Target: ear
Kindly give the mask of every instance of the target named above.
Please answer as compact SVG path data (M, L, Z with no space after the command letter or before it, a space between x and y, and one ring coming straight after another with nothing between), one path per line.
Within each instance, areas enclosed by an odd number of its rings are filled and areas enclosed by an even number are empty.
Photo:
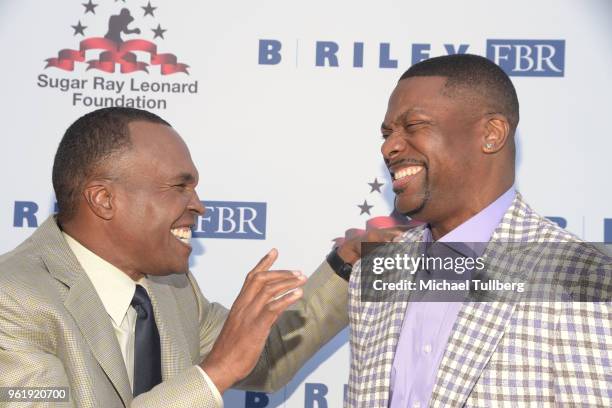
M505 116L495 113L487 116L487 120L485 124L485 130L482 142L482 152L486 154L491 154L500 151L505 145L509 137L510 129L509 123Z
M107 180L93 180L88 182L84 189L83 194L89 209L97 216L105 220L109 220L114 217L116 209L114 204L112 183Z

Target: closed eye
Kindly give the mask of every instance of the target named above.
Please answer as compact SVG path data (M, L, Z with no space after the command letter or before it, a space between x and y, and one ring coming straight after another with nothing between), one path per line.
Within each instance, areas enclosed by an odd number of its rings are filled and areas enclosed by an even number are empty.
M392 131L392 130L389 126L384 123L382 124L381 125L381 135L383 140L385 140L391 135Z
M409 122L409 123L404 124L404 129L408 130L412 129L413 131L417 126L422 125L429 125L432 123L429 121L422 120L422 121Z

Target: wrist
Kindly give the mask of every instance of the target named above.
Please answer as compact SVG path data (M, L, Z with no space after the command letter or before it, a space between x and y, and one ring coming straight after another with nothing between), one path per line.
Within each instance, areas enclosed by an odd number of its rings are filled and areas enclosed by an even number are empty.
M326 260L335 273L342 278L347 281L349 280L352 269L353 264L346 261L346 258L342 256L340 252L341 248L337 247L330 252L326 258Z
M344 261L342 262L352 265L354 265L359 258L359 254L357 253L348 246L346 245L342 245L338 247L337 248L337 253L339 257Z
M233 377L230 373L225 370L219 365L211 362L206 359L199 365L202 369L210 379L221 395L234 384L238 380Z

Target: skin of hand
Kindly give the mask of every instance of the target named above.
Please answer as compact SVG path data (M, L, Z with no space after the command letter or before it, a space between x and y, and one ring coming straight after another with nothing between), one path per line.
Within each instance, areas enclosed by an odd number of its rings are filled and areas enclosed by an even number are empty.
M303 293L301 286L305 284L307 277L298 271L276 270L269 270L279 255L275 248L268 252L248 274L241 290L232 306L225 323L211 351L200 365L215 385L221 394L235 383L247 376L254 368L262 352L271 328L283 311L302 297Z
M346 238L342 244L338 247L338 255L347 263L354 265L356 261L360 259L361 255L361 244L364 242L393 242L398 239L402 233L414 226L407 225L396 226L396 227L380 229L378 228L369 229L364 234L350 238Z

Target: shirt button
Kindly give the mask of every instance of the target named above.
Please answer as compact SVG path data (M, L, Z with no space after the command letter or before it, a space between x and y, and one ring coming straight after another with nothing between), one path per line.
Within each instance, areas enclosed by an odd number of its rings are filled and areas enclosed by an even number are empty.
M425 345L424 345L422 349L425 354L427 354L431 353L432 349L432 348L431 344L427 344Z
M420 401L417 401L413 403L412 407L415 408L420 408L421 406L421 405Z

